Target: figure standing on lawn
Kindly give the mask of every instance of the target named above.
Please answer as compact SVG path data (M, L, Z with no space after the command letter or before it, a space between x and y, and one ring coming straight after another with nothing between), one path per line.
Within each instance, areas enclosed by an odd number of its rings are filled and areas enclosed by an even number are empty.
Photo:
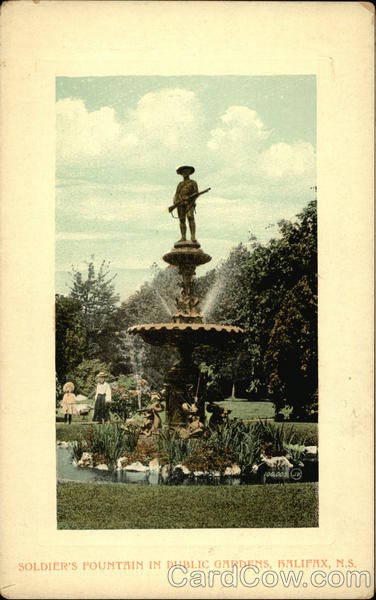
M74 393L74 384L71 382L66 382L63 387L64 397L63 395L62 406L64 417L64 422L67 423L67 418L70 425L71 423L73 414L76 414L76 398Z
M101 372L97 375L98 383L96 388L95 399L95 407L94 411L93 420L102 423L109 421L109 405L111 401L111 388L109 384L105 381L107 375L103 372Z

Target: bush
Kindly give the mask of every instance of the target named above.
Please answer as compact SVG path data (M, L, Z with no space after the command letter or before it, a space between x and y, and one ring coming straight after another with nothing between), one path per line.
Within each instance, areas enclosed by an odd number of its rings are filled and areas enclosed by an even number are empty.
M132 416L138 410L138 398L129 393L137 388L137 378L131 375L120 375L116 381L112 385L112 393L111 412L123 421ZM145 393L145 385L141 389L141 403L143 407L149 402L150 396Z

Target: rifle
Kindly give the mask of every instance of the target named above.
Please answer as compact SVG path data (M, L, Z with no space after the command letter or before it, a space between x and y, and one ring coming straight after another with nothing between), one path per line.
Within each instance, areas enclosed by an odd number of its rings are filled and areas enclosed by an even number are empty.
M212 188L208 188L200 192L195 193L189 196L184 201L182 200L179 202L170 206L169 207L168 209L171 214L175 208L176 209L179 205L180 205L184 203L188 200L192 200L192 205L193 203L193 201L201 195L208 192Z

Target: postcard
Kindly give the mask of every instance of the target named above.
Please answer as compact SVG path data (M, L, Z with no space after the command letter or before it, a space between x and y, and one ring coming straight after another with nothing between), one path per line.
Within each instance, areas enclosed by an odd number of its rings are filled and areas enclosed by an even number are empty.
M6 2L2 12L2 318L1 374L2 488L1 591L5 598L364 598L373 596L373 175L373 8L369 3L123 2L41 2Z

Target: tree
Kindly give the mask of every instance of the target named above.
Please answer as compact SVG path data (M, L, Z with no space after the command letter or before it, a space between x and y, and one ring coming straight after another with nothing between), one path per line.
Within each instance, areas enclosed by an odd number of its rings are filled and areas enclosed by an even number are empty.
M59 384L64 385L67 372L75 368L84 358L87 342L87 334L84 320L82 314L82 307L79 300L66 297L62 295L56 295L55 304L56 345L56 351L55 355L56 359L56 372Z
M314 199L297 217L296 222L283 221L279 223L280 238L273 239L265 246L252 239L252 250L245 271L245 280L247 289L246 300L245 320L247 332L247 343L250 355L250 391L256 398L267 397L269 377L265 369L264 357L270 344L270 337L277 315L289 291L304 277L313 295L317 295L317 227L316 202ZM316 320L311 325L316 328Z
M268 378L270 397L275 404L276 414L287 405L293 408L292 417L296 420L317 420L317 325L317 297L310 288L307 277L303 277L288 293L276 317L265 356L265 368Z
M116 274L110 277L109 264L106 260L102 262L97 273L92 259L87 265L87 278L83 277L82 273L76 270L72 271L72 285L69 297L80 302L82 317L86 331L86 349L85 354L86 358L97 358L106 362L112 361L118 349L117 336L121 327L120 316L118 304L119 296L115 291L114 281Z

